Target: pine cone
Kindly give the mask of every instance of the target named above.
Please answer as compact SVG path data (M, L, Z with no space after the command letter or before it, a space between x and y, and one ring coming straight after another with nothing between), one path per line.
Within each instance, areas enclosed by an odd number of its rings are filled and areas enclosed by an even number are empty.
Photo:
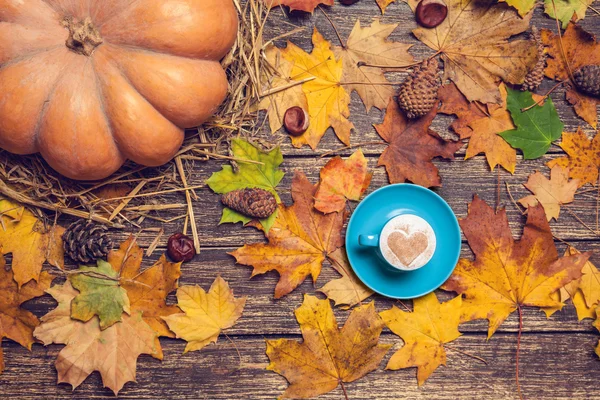
M273 194L263 189L255 188L248 188L246 189L240 189L224 194L221 198L222 203L228 207L243 214L253 218L263 219L268 217L277 209L277 203Z
M591 96L600 97L600 65L589 65L581 68L573 73L574 82L578 89L583 92Z
M537 49L538 59L535 65L532 70L528 72L521 87L521 91L534 91L540 85L543 80L544 76L544 70L546 66L547 54L545 49L545 45L543 44L539 30L534 26L532 26L532 36L535 41L537 45Z
M105 258L112 249L113 244L111 239L107 235L108 228L103 225L97 224L91 221L83 220L78 220L69 226L63 236L64 251L74 261L85 264L93 262L101 258Z
M437 59L426 60L414 69L413 73L408 76L401 86L398 98L398 102L400 107L407 115L411 119L420 117L428 113L436 104L438 99L437 94L440 84L440 80L437 73L439 66Z

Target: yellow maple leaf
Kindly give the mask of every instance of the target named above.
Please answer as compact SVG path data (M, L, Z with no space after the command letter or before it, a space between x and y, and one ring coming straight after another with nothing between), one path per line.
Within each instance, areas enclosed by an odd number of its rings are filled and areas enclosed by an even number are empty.
M388 362L386 369L394 370L412 367L417 367L417 380L419 386L423 385L430 375L441 365L446 365L446 352L443 345L458 338L461 334L458 330L461 314L461 296L456 297L449 301L440 304L434 292L414 300L414 312L403 311L394 306L390 310L382 311L380 315L389 329L394 333L401 337L405 344L401 349L394 353Z
M270 363L267 369L284 376L290 384L280 398L307 398L330 392L340 384L345 392L344 383L352 382L375 370L391 346L378 344L380 334L384 325L382 319L377 315L373 302L356 308L351 313L342 329L338 328L329 300L320 300L313 296L305 295L303 304L295 312L303 337L303 343L288 339L267 340L267 353Z
M599 306L596 310L596 319L594 323L594 327L600 331L600 308ZM598 357L600 357L600 339L595 349L595 351Z
M333 48L333 53L343 61L343 71L342 80L348 91L356 91L363 101L368 113L372 106L382 110L386 107L390 98L394 96L395 90L385 76L384 71L391 69L412 64L414 60L408 51L412 45L387 40L399 24L383 24L376 18L371 25L363 28L358 19L343 48L338 46Z
M513 7L518 11L520 16L525 16L534 8L536 1L537 0L501 0L499 1L505 2L509 5Z
M465 295L462 307L462 321L485 319L489 320L488 339L511 313L524 306L547 308L561 306L561 302L552 297L553 293L570 282L580 277L582 268L591 255L587 253L559 258L550 228L543 209L540 205L529 208L527 221L520 240L515 241L509 227L505 209L496 212L476 195L469 207L468 217L460 220L460 225L476 258L472 260L461 258L452 275L441 288Z
M556 166L551 169L550 180L539 172L531 174L524 186L535 194L524 197L519 200L520 204L527 208L541 203L544 208L548 221L559 218L560 209L560 205L572 202L579 183L577 179L569 181L568 176L569 172L567 168Z
M208 293L197 285L180 287L177 292L178 305L185 313L174 314L163 318L176 336L188 342L184 352L200 350L211 343L216 343L222 330L232 327L241 316L246 302L246 297L235 299L232 291L225 280L218 276L213 283Z
M447 2L448 10L447 19L434 29L418 28L413 31L417 38L432 49L441 53L444 64L444 77L453 81L470 102L476 100L485 103L501 103L502 99L497 84L500 80L513 84L522 83L527 73L537 63L537 49L532 41L519 39L509 40L512 36L522 33L529 28L531 13L522 18L512 9L505 4L498 3L494 0L451 0Z
M593 139L589 139L580 127L575 133L564 132L562 136L562 140L559 145L567 154L567 156L551 160L547 163L548 167L553 168L556 166L561 166L569 169L569 177L577 179L580 187L588 183L596 185L598 178L598 169L600 166L600 135L596 134Z
M2 226L0 230L0 250L3 254L12 253L12 269L14 273L14 278L20 287L31 280L38 281L42 268L42 264L46 261L52 265L61 269L64 269L64 257L62 241L63 228L57 225L48 228L28 210L19 204L4 200L0 200L0 219Z
M396 1L397 0L376 0L376 2L381 10L382 15L386 13L385 12L388 6L392 3Z
M286 48L282 50L283 57L293 64L291 79L296 80L302 80L308 78L315 78L303 84L302 88L308 101L308 111L310 118L310 124L308 129L303 135L291 138L293 146L298 147L308 144L312 149L316 148L326 130L331 126L340 140L346 145L350 145L350 134L354 126L348 119L350 112L349 108L350 96L342 85L343 61L337 59L330 48L330 44L315 28L312 38L314 47L311 53L307 53L299 47L289 41Z

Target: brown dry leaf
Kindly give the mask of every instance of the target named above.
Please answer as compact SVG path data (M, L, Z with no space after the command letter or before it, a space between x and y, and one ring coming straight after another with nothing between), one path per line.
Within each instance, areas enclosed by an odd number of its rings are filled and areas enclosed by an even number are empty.
M275 290L275 298L279 298L289 293L302 283L308 275L312 275L313 283L318 278L325 258L343 245L341 230L347 215L345 211L326 215L315 210L313 197L316 191L316 186L311 184L302 172L296 172L292 184L291 190L294 204L289 206L280 205L277 217L272 227L266 235L269 243L247 244L231 253L239 264L254 266L252 277L273 270L279 272L280 278Z
M188 343L184 352L200 350L211 343L216 343L222 330L232 327L241 316L246 302L246 297L236 299L227 282L218 275L207 294L199 285L180 287L177 292L178 305L185 313L174 314L163 318L167 323L170 329L175 333L177 338L185 339Z
M306 110L308 107L306 97L302 89L301 85L296 85L264 97L256 106L256 110L266 110L269 120L270 129L273 134L283 127L283 119L286 111L290 108L296 106L300 107ZM265 51L265 55L270 65L274 68L274 72L268 76L263 76L263 92L274 89L286 87L295 83L290 77L294 65L282 57L281 50L270 44Z
M346 206L346 200L358 201L371 183L372 173L368 172L367 160L360 149L345 160L338 156L330 160L320 171L320 182L315 197L315 208L324 213L338 212L343 210Z
M540 205L529 208L527 221L520 240L515 241L509 227L505 209L496 212L476 195L469 207L468 216L460 221L460 225L475 256L475 260L460 259L453 274L443 285L443 289L456 292L464 295L461 320L487 319L489 323L488 338L492 336L495 331L512 312L524 306L547 308L560 306L562 302L552 298L553 293L570 282L580 277L583 266L590 257L590 253L559 258L550 228L543 209Z
M464 95L459 91L455 84L451 82L439 88L438 93L438 98L441 103L437 113L451 115L455 115L457 118L450 126L454 132L458 135L460 139L466 139L472 136L474 130L468 125L472 122L486 117L487 107L481 103L468 101Z
M453 142L444 140L435 132L429 128L436 114L435 108L422 118L414 120L409 120L400 109L397 103L392 99L388 105L383 123L374 126L379 135L389 144L380 157L377 166L385 166L390 183L401 183L407 180L424 187L441 186L441 179L435 166L431 160L438 156L448 159L453 159L456 151L462 147L462 142Z
M302 84L302 89L306 96L310 121L309 129L299 137L291 137L293 147L299 147L308 144L311 148L315 149L328 128L332 127L338 138L346 145L350 145L350 134L354 126L348 119L349 115L350 94L346 91L342 84L343 66L343 60L337 60L330 47L330 43L315 29L312 38L314 47L311 53L307 53L299 47L290 42L281 52L284 58L293 64L291 78L299 81L309 78L315 78Z
M13 278L13 274L12 269L6 267L6 262L3 255L0 253L0 344L3 338L8 338L18 343L29 350L34 342L33 331L35 327L39 325L39 320L34 314L20 307L21 304L34 298L44 295L44 291L49 288L54 277L49 274L45 271L41 273L37 282L31 281L24 285L19 289ZM0 375L4 371L3 350L0 346Z
M59 303L57 307L41 318L42 323L35 329L34 336L45 344L63 344L67 345L59 352L55 365L58 372L58 382L70 383L75 390L93 371L100 371L104 386L109 388L117 395L127 382L135 381L137 358L142 354L153 354L157 351L154 346L157 335L151 327L143 321L141 313L137 312L131 316L124 314L121 321L102 331L96 317L85 323L70 318L71 301L78 293L68 281L63 285L56 285L46 291Z
M271 8L282 5L290 7L290 11L298 10L307 12L312 13L316 7L320 4L331 6L334 4L334 0L263 0L265 4Z
M579 181L579 188L587 183L596 185L598 178L598 168L600 168L600 135L596 134L593 139L589 139L580 127L575 133L564 132L562 136L562 140L559 146L566 152L568 156L555 159L548 162L547 164L551 169L558 165L569 169L569 177Z
M329 255L329 260L332 266L342 277L330 281L318 290L325 294L330 299L334 301L335 306L341 306L342 309L348 309L360 303L364 300L371 296L374 292L362 283L355 274L347 258L346 251L342 248L337 250Z
M376 0L376 2L381 10L382 15L386 13L385 12L388 6L392 3L396 1L397 0Z
M569 172L567 168L556 166L551 169L550 180L539 172L531 174L524 186L534 194L520 199L518 202L527 208L535 206L540 202L544 209L548 222L553 218L558 219L560 211L560 206L574 201L574 196L580 182L576 179L569 181L568 176Z
M157 337L155 345L156 351L154 355L157 359L162 359L162 351L158 336L175 337L162 318L182 311L176 305L166 305L166 296L178 287L178 280L181 275L180 267L181 263L169 263L164 255L151 267L141 270L143 251L138 245L135 239L132 235L130 238L121 244L118 250L111 251L108 256L108 261L112 267L119 275L120 286L126 290L129 299L131 315L141 313L144 321L156 332Z
M519 39L509 40L512 36L520 34L528 29L532 13L521 18L516 11L503 3L498 3L494 0L448 0L448 15L444 22L434 29L418 28L412 31L416 37L432 49L441 53L444 64L444 77L453 81L469 101L479 101L485 103L501 103L502 99L497 85L499 81L515 84L522 83L527 73L537 61L536 47L532 41Z
M15 280L20 287L31 280L39 281L42 265L46 261L50 264L60 269L64 269L64 258L62 238L65 229L57 225L48 228L28 210L21 205L7 200L0 200L0 221L2 225L0 232L0 251L4 254L12 253L12 268Z
M401 337L404 342L404 346L392 355L385 369L394 370L412 367L417 367L417 380L419 386L423 385L432 373L441 365L446 365L446 352L443 344L451 342L462 335L458 330L461 314L461 295L440 304L434 292L414 300L414 312L403 311L394 306L390 309L379 313L386 325L392 332Z
M341 385L344 391L344 384L355 381L376 369L391 346L378 344L380 334L384 325L382 319L377 315L373 302L356 308L350 314L343 328L339 329L329 301L319 299L313 296L305 295L303 304L295 312L303 337L303 343L288 339L267 340L267 354L271 364L266 368L285 377L289 383L289 388L278 398L310 398L329 392Z
M343 63L343 70L342 81L348 91L355 90L363 101L368 113L372 106L382 110L387 106L388 102L395 94L395 90L383 73L389 68L410 65L415 59L407 52L412 45L387 40L399 24L382 24L378 19L374 19L370 27L361 27L360 20L357 21L344 47L334 47L333 52ZM379 67L360 66L361 64L374 65Z
M595 36L587 32L577 24L570 23L562 36L562 41L565 57L563 57L558 36L551 31L545 29L541 30L542 40L547 47L548 58L545 72L546 76L557 81L570 80L569 70L565 58L572 72L586 65L600 64L600 43L596 41ZM566 92L566 99L574 107L575 113L595 128L597 127L597 107L600 103L600 99L589 96L577 90L576 86L571 82Z

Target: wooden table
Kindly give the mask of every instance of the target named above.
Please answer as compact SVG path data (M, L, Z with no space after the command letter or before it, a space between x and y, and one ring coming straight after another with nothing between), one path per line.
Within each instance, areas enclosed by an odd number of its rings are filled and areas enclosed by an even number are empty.
M185 342L163 338L164 362L143 355L138 361L137 383L128 383L119 395L123 398L167 399L272 399L281 394L288 384L283 377L266 370L265 339L285 337L301 340L299 328L292 312L301 304L303 294L316 292L309 279L291 294L280 300L273 300L273 292L278 276L274 272L249 280L251 268L239 265L227 253L243 245L265 240L256 229L230 225L217 226L221 210L217 197L207 187L197 191L199 198L195 208L203 251L194 261L183 265L181 284L198 284L207 289L218 273L231 284L237 296L249 296L244 314L235 327L227 331L231 342L221 335L218 344L182 356ZM516 399L515 372L517 319L515 312L501 327L490 341L486 341L486 321L474 321L461 326L462 336L453 343L453 348L485 358L487 364L452 350L448 350L448 365L435 371L422 388L417 387L415 369L386 372L383 368L392 351L388 353L380 369L347 386L349 399ZM591 399L600 397L600 362L592 350L600 337L589 320L578 322L573 305L569 305L549 319L539 310L525 309L521 356L521 386L527 399ZM528 193L521 185L534 170L546 171L545 162L561 155L561 149L554 145L546 156L534 161L519 160L514 176L503 170L491 172L482 155L464 162L464 147L453 161L436 160L444 186L434 190L448 201L458 217L466 216L467 204L476 193L493 206L499 189L500 203L505 206L515 236L520 236L525 220L507 196L504 182L508 182L516 199ZM10 341L4 341L6 370L0 377L0 396L17 399L34 398L113 398L112 392L103 388L99 374L95 373L73 392L68 384L56 385L55 358L62 346L34 345L32 353ZM551 225L554 235L584 251L600 251L600 239L575 218L575 215L596 230L596 199L593 192L589 197L578 196ZM323 139L316 153L307 148L294 149L285 138L283 144L285 177L281 185L284 201L290 205L289 188L294 170L302 170L315 183L319 170L330 157L319 158L318 154L343 147L330 130ZM311 50L310 35L313 25L336 45L336 38L331 26L322 13L296 15L289 19L275 9L268 26L269 36L290 30L283 20L308 28L290 39L306 50ZM352 7L335 6L327 11L344 38L348 36L357 18L365 25L380 14L374 0L362 0ZM354 143L380 140L371 125L382 121L382 114L374 109L367 115L358 96L353 93L350 120L357 126L352 138ZM391 5L382 20L387 23L400 22L393 39L417 43L409 32L415 25L407 5L399 2ZM558 90L552 97L568 132L580 126L591 136L595 131L576 116L564 100L564 92ZM369 192L388 183L384 170L376 167L378 157L385 147L372 146L363 148L375 173ZM219 162L198 163L190 184L200 184L222 166ZM26 306L40 317L55 305L46 295ZM600 17L589 11L581 25L590 32L600 35ZM148 265L165 249L167 235L183 229L181 221L163 227L167 233ZM554 21L544 16L538 7L534 19L536 26L557 30ZM449 117L437 117L433 128L443 135L448 135ZM386 329L380 338L383 343L393 343L396 350L402 345L401 340ZM326 265L316 287L336 277L336 273ZM374 295L377 310L388 309L395 301ZM140 235L140 244L147 247L154 237L151 232ZM339 388L320 398L340 400L343 396ZM422 59L426 46L420 45L412 49L416 59ZM116 231L113 237L118 241L125 239L130 231ZM338 321L343 324L349 312L336 310ZM463 241L463 257L473 257L467 245ZM544 93L552 84L546 81L539 92ZM389 78L399 82L404 75L399 73ZM591 260L600 266L600 255L595 254ZM440 291L439 298L448 299L451 295ZM566 246L557 241L560 253Z

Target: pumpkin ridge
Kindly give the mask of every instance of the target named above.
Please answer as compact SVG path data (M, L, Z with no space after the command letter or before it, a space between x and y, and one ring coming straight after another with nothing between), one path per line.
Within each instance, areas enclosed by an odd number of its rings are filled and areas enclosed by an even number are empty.
M107 23L109 22L116 17L126 12L133 6L141 0L135 0L123 8L118 12L113 13L110 17L105 19L102 23L97 25L97 30L101 31L103 26Z

